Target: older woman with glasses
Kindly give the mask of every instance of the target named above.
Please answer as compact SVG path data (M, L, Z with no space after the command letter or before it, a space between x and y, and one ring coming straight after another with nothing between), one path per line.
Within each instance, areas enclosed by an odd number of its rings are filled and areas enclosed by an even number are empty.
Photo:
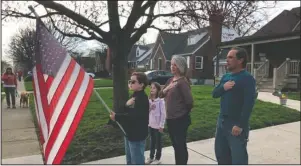
M188 127L191 124L190 113L193 106L193 98L191 93L190 84L190 80L186 77L187 69L187 63L185 58L181 56L173 56L171 63L171 73L175 76L169 79L166 84L160 96L165 98L167 116L166 116L169 135L175 152L175 160L177 165L186 165L188 160L188 154L186 140Z

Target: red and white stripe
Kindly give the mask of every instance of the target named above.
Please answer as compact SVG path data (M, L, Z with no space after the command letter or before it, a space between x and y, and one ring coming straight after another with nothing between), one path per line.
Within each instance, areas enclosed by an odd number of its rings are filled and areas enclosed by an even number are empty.
M37 67L36 65L33 69L33 74L34 92L36 104L36 106L38 114L37 116L39 117L38 120L40 127L44 142L46 139L47 141L48 133L48 128L47 119L45 115L46 111L45 106L43 108L43 104L42 100L43 96L41 93L41 89L40 89L41 87L43 92L45 90L40 86L41 84L41 79L38 79L38 76L40 72L37 71Z
M44 153L47 164L60 164L69 145L83 114L90 97L93 90L93 81L85 71L75 61L71 56L67 55L60 68L55 78L45 75L44 74L43 79L46 83L48 93L45 97L47 101L47 105L49 106L48 115L49 113L49 123L46 123L47 121L45 117L40 110L43 110L41 101L39 96L40 94L40 90L37 83L35 83L35 92L37 103L37 107L42 128L44 138L45 142L43 146ZM38 81L37 74L34 77L34 82ZM44 124L48 124L47 128Z

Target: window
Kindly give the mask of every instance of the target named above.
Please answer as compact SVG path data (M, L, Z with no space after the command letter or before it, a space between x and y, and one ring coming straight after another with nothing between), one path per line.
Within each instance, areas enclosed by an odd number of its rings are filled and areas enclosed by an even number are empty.
M185 59L186 57L187 64L187 68L190 68L190 56L186 56Z
M131 69L136 68L136 62L133 62L129 61L128 64L128 68L130 69L133 68Z
M168 70L170 70L171 63L172 62L168 61L166 63L166 70L170 71Z
M150 68L151 70L154 69L153 63L153 59L151 59L150 62Z
M136 53L136 57L139 57L139 49L137 49Z
M203 69L203 57L201 56L196 56L195 59L195 69Z
M162 58L159 58L158 61L158 70L162 70Z

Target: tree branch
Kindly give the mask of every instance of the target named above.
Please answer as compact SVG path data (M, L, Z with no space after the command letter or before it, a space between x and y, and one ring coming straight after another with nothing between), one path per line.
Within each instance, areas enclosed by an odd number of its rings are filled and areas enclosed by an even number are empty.
M155 5L154 5L150 7L149 14L145 23L142 25L140 27L134 34L135 35L132 35L130 39L132 44L136 43L140 38L143 34L147 32L147 28L151 26L149 25L151 25L153 21Z
M153 25L148 28L152 28L158 30L159 32L164 31L181 31L181 30L180 26L179 28L173 28L165 29L159 28Z
M118 11L118 1L111 1L107 0L108 8L108 15L110 19L109 18L110 33L111 31L114 35L116 33L121 29L120 24L119 16Z
M144 9L143 12L141 6L143 2L144 1L134 1L134 3L130 14L127 20L127 22L125 26L124 25L123 29L126 33L130 34L134 28L134 27L136 23L139 19L141 16L142 13L143 15Z
M26 14L10 10L2 10L2 19L5 19L7 17L13 17L18 18L23 17L32 19L36 19L36 17L35 16L31 16L32 12ZM45 18L50 16L59 14L59 12L53 12L40 16L40 18Z
M105 40L102 41L108 41L110 38L109 33L104 31L100 29L93 23L89 20L83 16L74 12L73 11L58 3L51 1L35 1L38 3L42 5L47 8L50 8L57 11L61 14L65 15L73 20L79 24L85 25L92 30L97 33ZM71 36L74 37L80 37L81 35L72 34ZM86 36L85 38L87 39ZM88 39L89 41L89 38Z
M49 17L54 28L54 29L60 33L65 36L72 37L77 37L87 40L91 40L95 39L97 40L99 39L94 37L96 36L93 37L92 35L89 37L87 37L77 34L66 33L62 31L55 25L54 21L51 16ZM48 12L46 8L45 10Z

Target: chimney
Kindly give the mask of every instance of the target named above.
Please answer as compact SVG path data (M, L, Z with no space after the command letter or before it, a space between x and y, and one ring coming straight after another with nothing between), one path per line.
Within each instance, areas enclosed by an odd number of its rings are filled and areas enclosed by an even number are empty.
M224 18L223 14L221 10L218 10L210 14L209 18L210 28L210 34L212 47L211 54L209 54L208 59L208 65L210 65L209 69L208 67L209 76L213 76L211 77L214 78L214 69L213 58L217 53L218 51L217 46L221 43L222 31L222 26L224 19Z

